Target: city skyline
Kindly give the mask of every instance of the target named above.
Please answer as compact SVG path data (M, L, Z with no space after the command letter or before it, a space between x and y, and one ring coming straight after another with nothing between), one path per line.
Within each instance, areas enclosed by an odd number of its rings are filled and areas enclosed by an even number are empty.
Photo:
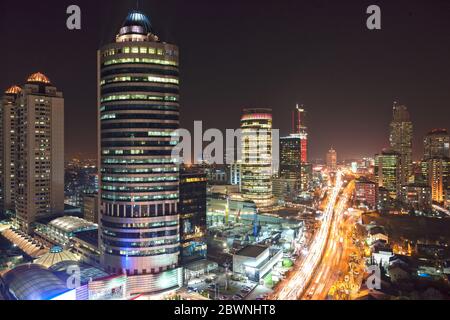
M54 25L59 4L46 11L36 7L37 25L30 27L31 17L18 26L0 15L0 28L11 41L1 54L8 63L2 81L8 80L0 104L0 300L170 300L183 302L174 315L194 314L183 301L205 300L218 301L228 315L280 315L271 301L259 306L248 301L327 300L450 300L450 170L449 99L450 67L444 15L419 2L399 0L395 5L339 5L326 0L311 5L286 0L282 3L249 1L210 5L200 1L187 5L177 1L123 1L113 7L102 0L86 3L81 2L64 10L66 33ZM231 310L233 301L244 301L243 309ZM225 314L205 306L202 314ZM84 37L79 46L72 37ZM450 7L436 0L442 10Z
M181 127L191 129L194 120L204 120L204 127L238 128L242 108L257 106L275 109L274 128L280 128L282 135L289 134L291 112L297 103L303 104L308 112L311 159L324 158L327 150L332 146L338 151L340 159L374 155L389 144L389 125L392 104L395 99L409 108L415 129L413 145L415 161L419 159L423 150L423 138L432 128L449 128L449 109L444 101L450 101L450 97L445 85L449 79L449 63L445 58L450 50L447 31L443 31L448 21L443 11L449 5L439 0L433 8L423 11L421 3L413 2L404 7L401 0L396 4L383 4L383 29L377 34L368 32L364 25L365 4L337 5L328 1L315 5L287 2L275 8L273 4L264 1L256 8L256 2L241 4L233 0L226 5L202 6L202 1L189 5L174 1L168 4L157 1L148 1L141 4L142 10L149 14L155 29L163 41L177 43L180 47L181 57ZM0 80L0 84L5 90L16 83L22 83L26 75L35 70L45 73L66 93L66 160L80 153L93 158L96 154L95 77L96 49L114 38L109 24L120 25L129 8L135 6L135 1L125 1L112 8L99 1L90 2L80 1L83 17L82 31L68 31L64 25L66 1L62 1L53 7L42 10L31 4L14 4L2 9L2 30L17 52L2 52L3 60L13 61L4 67L5 76ZM223 68L226 59L232 59L237 68L242 71L237 78L231 67ZM208 112L213 106L219 110L227 110L220 118ZM22 11L25 17L18 26L13 12ZM31 33L26 47L19 43L20 39ZM282 58L270 65L264 62L274 56ZM44 38L32 35L43 31L48 35ZM414 44L413 38L422 40L421 46ZM268 19L272 21L268 27L261 22ZM408 23L412 27L406 29L400 22ZM77 47L76 41L82 41L84 47ZM243 15L251 17L247 20L238 19ZM57 43L53 42L54 37L62 40ZM420 110L434 110L424 114ZM322 19L317 13L326 13Z

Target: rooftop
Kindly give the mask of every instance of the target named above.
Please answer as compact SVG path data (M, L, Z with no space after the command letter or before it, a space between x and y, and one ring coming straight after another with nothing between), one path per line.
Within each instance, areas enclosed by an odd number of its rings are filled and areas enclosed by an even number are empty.
M48 253L35 260L35 264L38 264L44 266L44 267L49 268L54 265L63 261L74 261L78 260L78 257L70 251L64 250L60 247L53 247Z
M49 223L49 225L54 227L67 233L71 233L78 232L86 230L95 229L98 227L97 225L84 219L72 216L65 216L63 217L57 218L53 220Z
M267 250L269 250L269 248L265 246L257 245L248 245L237 252L236 255L249 257L254 258L258 257L260 255Z
M94 247L98 247L98 229L93 229L95 230L89 230L78 232L75 237L75 238L79 239L84 242L93 246Z
M43 266L35 264L23 264L9 271L2 276L3 282L7 288L10 295L16 300L50 300L68 291L66 284Z
M28 83L37 83L50 84L50 79L49 81L48 77L43 74L39 72L38 72L29 76L27 80Z
M53 272L57 277L61 279L65 282L71 276L70 272L67 272L69 268L73 268L75 266L79 268L80 272L80 280L81 284L85 284L92 280L102 279L109 276L109 274L100 269L84 263L76 261L61 261L48 269Z
M22 90L19 86L13 85L15 86L12 86L5 91L5 94L15 94L15 95L19 94Z

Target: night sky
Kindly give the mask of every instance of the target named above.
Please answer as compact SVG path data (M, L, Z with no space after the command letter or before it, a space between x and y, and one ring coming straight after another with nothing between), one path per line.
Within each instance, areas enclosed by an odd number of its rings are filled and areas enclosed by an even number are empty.
M450 0L335 1L265 0L141 0L140 8L150 16L155 31L163 41L178 44L181 56L181 127L191 128L194 120L203 120L205 128L238 128L242 107L273 107L275 124L285 135L290 130L291 112L296 103L304 104L309 113L310 144L311 158L324 158L325 152L332 146L337 150L340 159L373 155L388 145L388 128L394 99L407 105L411 112L414 125L416 158L421 155L423 135L434 127L450 128ZM23 83L28 75L37 71L44 72L65 95L66 125L66 156L96 157L96 49L113 39L129 10L136 7L136 0L42 0L38 1L0 1L1 66L0 89ZM366 27L366 7L371 4L379 4L382 10L382 31L369 31ZM66 7L72 4L80 5L82 12L82 31L66 30Z

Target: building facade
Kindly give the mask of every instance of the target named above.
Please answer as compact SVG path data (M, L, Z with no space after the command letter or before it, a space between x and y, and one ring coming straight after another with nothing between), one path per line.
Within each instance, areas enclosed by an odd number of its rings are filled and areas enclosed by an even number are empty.
M35 73L30 76L17 98L16 126L14 132L16 137L14 150L16 154L14 163L15 179L14 193L15 203L15 212L20 229L25 232L31 233L37 220L57 214L63 213L64 209L64 100L63 95L50 81L43 73Z
M178 47L162 42L153 32L149 18L140 11L131 11L120 29L115 42L102 47L98 53L99 103L98 115L99 123L99 148L100 188L99 192L100 222L100 248L102 265L109 273L139 276L151 276L156 279L179 278L180 233L179 217L179 166L171 156L174 145L170 137L179 126L179 68ZM154 290L167 289L162 282ZM177 283L175 281L162 281L168 284Z
M409 184L402 187L402 194L404 203L406 203L409 208L415 211L425 212L431 209L432 202L431 189L428 185L417 183Z
M99 214L99 209L98 200L99 202L98 194L94 193L96 194L87 194L83 195L83 215L84 219L90 222L97 224L99 223L99 219L98 212Z
M294 179L300 181L301 179L301 168L302 164L301 159L301 140L300 135L296 134L292 134L288 136L280 138L280 160L279 177L287 179Z
M446 191L450 185L450 158L437 157L427 160L428 176L428 181L431 188L431 194L433 202L443 203L445 200Z
M245 109L241 119L242 139L242 194L245 199L254 201L259 209L264 210L270 209L273 204L272 183L272 109Z
M355 187L355 200L365 204L371 209L376 208L378 201L378 195L377 193L378 189L378 185L374 182L367 179L360 179L356 180Z
M207 226L206 218L207 204L207 185L208 181L205 173L201 169L194 167L189 167L183 166L180 173L180 202L179 206L180 216L181 261L182 265L198 260L205 259L207 254L206 236Z
M401 191L400 168L400 156L397 152L390 150L386 150L381 153L375 156L375 164L374 171L377 183L379 187L382 187L388 190L391 198L395 199L399 196Z
M450 136L446 129L434 129L427 134L424 139L424 158L425 160L437 157L450 157Z
M5 93L2 99L0 114L0 213L14 212L15 208L15 164L17 152L17 137L16 133L17 127L17 120L18 98L23 89L17 86L11 86Z

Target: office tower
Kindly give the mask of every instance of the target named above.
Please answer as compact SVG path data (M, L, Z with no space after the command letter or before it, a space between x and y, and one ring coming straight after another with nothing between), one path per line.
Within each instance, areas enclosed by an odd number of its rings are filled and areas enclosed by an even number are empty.
M98 53L99 105L98 109L99 129L99 161L100 175L99 182L100 234L99 238L102 264L108 273L132 275L143 286L140 291L151 292L158 291L179 285L181 270L178 266L180 250L179 219L179 168L171 153L175 145L171 142L171 136L179 126L179 63L177 47L160 41L153 31L149 18L139 11L130 11L116 37L116 41L101 48Z
M392 150L385 150L380 154L375 155L375 173L376 181L379 187L388 190L389 194L391 198L395 199L399 196L401 191L400 176L400 155L396 152Z
M15 171L16 143L17 138L16 134L18 98L22 90L19 86L13 86L6 90L2 99L0 114L0 213L5 213L15 211Z
M297 105L295 110L293 113L293 134L299 136L300 140L300 163L301 161L300 170L300 191L308 191L312 182L312 165L308 161L308 150L309 146L308 129L306 125L306 119L307 113L304 108Z
M426 160L431 158L440 157L450 157L450 136L446 129L434 129L427 134L424 139L424 159Z
M329 170L333 170L332 171L337 169L337 155L336 151L332 148L328 151L326 158L326 163Z
M279 177L286 179L294 179L300 182L301 174L301 164L302 166L301 157L301 139L299 134L292 134L288 136L280 138L280 160Z
M295 110L293 111L293 115L292 119L293 123L293 130L292 134L298 134L300 139L300 148L301 152L300 157L301 163L308 163L308 133L306 123L306 110L297 105Z
M19 226L23 231L31 233L36 220L64 212L64 100L62 92L58 91L56 87L52 85L49 79L43 73L35 73L29 77L18 98L16 130L15 185L15 209Z
M183 265L198 260L206 258L207 251L206 238L206 225L207 181L206 173L201 169L197 167L183 166L180 173L180 201L179 205L180 219L181 256L181 261Z
M441 203L445 201L445 195L450 185L450 158L440 157L435 157L437 158L432 158L427 161L428 175L428 181L431 188L431 192L432 200L435 202Z
M413 130L413 126L410 120L410 115L406 106L395 103L393 107L393 119L390 125L390 143L391 149L400 155L400 184L403 185L407 184L408 179L412 172L412 150Z
M254 201L258 209L265 210L269 209L273 204L272 187L272 109L257 108L259 109L244 109L241 120L242 138L242 194L245 199Z

